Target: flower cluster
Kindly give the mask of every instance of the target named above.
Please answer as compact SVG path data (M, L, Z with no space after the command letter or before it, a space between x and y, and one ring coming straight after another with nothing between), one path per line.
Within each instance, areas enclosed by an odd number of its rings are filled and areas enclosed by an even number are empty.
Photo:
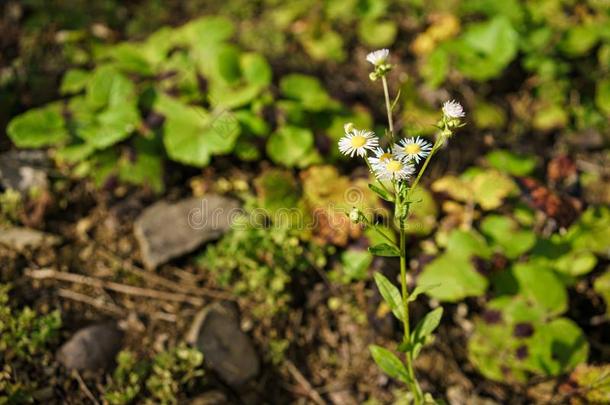
M397 181L406 181L415 173L415 165L428 158L435 152L437 147L443 144L446 139L453 133L453 129L463 125L461 119L465 117L465 113L461 104L454 100L444 102L442 108L443 116L438 126L440 131L437 141L434 145L420 137L401 139L390 145L388 149L379 148L379 138L371 131L363 129L357 129L351 122L344 125L345 134L339 141L339 149L341 153L350 157L358 156L364 158L371 171L378 180ZM389 52L386 48L368 54L366 59L374 66L374 70L371 74L371 81L382 77L385 86L385 76L392 67L388 62ZM371 151L373 156L368 156Z

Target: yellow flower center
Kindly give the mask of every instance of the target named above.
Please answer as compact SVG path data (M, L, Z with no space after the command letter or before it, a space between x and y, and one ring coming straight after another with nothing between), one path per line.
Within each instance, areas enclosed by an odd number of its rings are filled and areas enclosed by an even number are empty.
M416 144L410 144L406 146L405 147L405 152L408 154L416 154L420 153L421 149L420 145Z
M394 173L395 173L401 170L402 168L402 164L400 161L394 160L392 160L387 163L386 168L389 172Z
M392 156L390 153L386 152L387 153L383 153L379 158L381 160L389 160L393 157Z
M365 145L367 140L366 137L360 135L356 135L351 138L351 141L352 147L357 148L359 148Z

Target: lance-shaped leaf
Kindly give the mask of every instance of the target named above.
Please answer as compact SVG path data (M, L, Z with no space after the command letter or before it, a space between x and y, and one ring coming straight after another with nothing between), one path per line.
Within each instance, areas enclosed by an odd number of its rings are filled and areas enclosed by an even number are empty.
M400 252L397 247L386 243L382 243L374 246L369 247L368 249L370 253L377 256L392 257L400 257Z
M369 348L375 362L386 374L405 383L409 383L410 379L407 371L404 365L396 355L386 349L376 345L371 345Z
M403 321L404 306L402 303L402 298L400 293L397 287L388 280L382 273L376 272L374 276L376 284L382 296L394 314L399 320Z
M368 184L368 187L374 192L382 199L389 202L393 202L394 201L394 197L387 191L373 184Z
M412 334L411 339L413 354L413 358L417 357L427 338L438 326L442 317L443 312L443 308L439 307L428 313L424 317L418 324Z

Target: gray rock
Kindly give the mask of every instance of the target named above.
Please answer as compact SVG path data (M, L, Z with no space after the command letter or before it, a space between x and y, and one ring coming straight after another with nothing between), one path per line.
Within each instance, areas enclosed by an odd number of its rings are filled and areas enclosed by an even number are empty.
M66 368L81 371L89 370L92 371L108 369L114 362L116 355L120 351L122 344L123 333L114 322L109 322L105 323L97 324L82 329L75 333L70 340L65 343L59 350L57 354L57 360Z
M204 360L207 366L218 374L221 379L234 388L238 388L257 375L260 369L260 362L251 340L241 329L236 309L230 304L217 303L209 306L198 313L186 338L187 342L196 347L204 354Z
M134 232L139 244L143 263L147 268L152 269L172 259L193 251L202 244L218 238L230 228L231 222L239 210L239 203L235 200L215 195L211 195L203 198L188 198L175 203L160 201L145 209L143 213L138 217L134 225Z
M21 252L27 249L35 249L45 245L50 246L57 244L59 241L59 237L29 228L17 227L12 227L10 228L0 228L0 244L6 246L11 249Z
M14 150L0 154L0 185L7 190L9 188L17 190L23 194L34 188L41 189L48 189L48 183L47 172L50 166L50 162L44 151L20 151Z

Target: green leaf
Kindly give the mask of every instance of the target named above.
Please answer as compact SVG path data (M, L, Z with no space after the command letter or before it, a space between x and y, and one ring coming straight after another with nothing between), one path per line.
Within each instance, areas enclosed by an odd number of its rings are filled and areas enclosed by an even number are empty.
M379 272L375 272L374 277L375 281L380 293L394 314L399 320L403 321L404 306L403 306L401 294L396 286L389 281L384 275Z
M535 169L536 163L536 158L533 156L519 155L508 150L496 149L485 156L491 166L503 172L516 176L527 176Z
M559 318L550 322L546 327L546 333L550 334L551 340L552 360L558 362L559 366L557 374L573 369L579 364L586 363L589 351L589 347L586 336L577 324L571 320L566 318Z
M372 262L373 258L367 251L355 249L348 249L341 254L341 262L343 266L343 272L346 277L346 282L364 280L367 276L367 272Z
M302 105L306 110L313 111L320 111L331 108L337 107L337 103L332 100L317 78L310 76L299 74L290 74L283 77L280 82L280 88L283 94L288 98L300 101Z
M140 120L139 112L134 104L127 102L123 105L118 105L103 110L99 113L90 117L92 119L83 121L77 122L76 132L79 137L97 149L103 149L115 144L127 138L136 128Z
M480 227L483 234L491 238L493 242L500 246L508 258L515 259L531 249L534 245L536 241L536 237L534 232L530 230L520 230L518 226L517 222L506 216L494 215L488 215L482 222Z
M158 193L162 192L164 188L163 177L163 166L162 151L156 139L151 140L141 137L134 139L133 145L135 149L135 160L130 156L123 156L119 162L119 180L137 185L146 185L150 186L152 190Z
M267 152L271 159L275 162L289 167L296 166L300 167L305 166L305 157L314 148L314 142L313 133L308 129L290 126L283 126L271 135L266 146Z
M344 60L346 55L343 46L343 38L341 35L329 28L327 28L321 31L309 30L299 36L299 39L306 52L315 60L328 60L328 59L340 62Z
M271 83L272 77L272 71L270 66L265 57L257 53L246 53L241 56L240 62L243 75L250 84L261 86L267 86Z
M175 38L178 42L185 43L195 47L208 46L221 42L230 38L234 32L234 28L233 24L228 18L220 16L207 16L191 21L175 32Z
M110 54L116 63L116 66L123 71L140 74L146 76L150 76L154 73L151 65L147 59L145 53L146 48L140 44L124 42L124 43L119 44L112 47Z
M414 330L411 335L411 343L413 347L413 358L417 357L426 340L439 325L443 314L443 308L439 307L427 313L420 321Z
M579 56L587 54L597 42L599 39L600 27L594 24L587 24L583 25L579 25L571 27L568 29L565 36L558 46L561 51L569 56Z
M58 144L67 140L68 134L61 112L61 105L53 103L42 108L32 109L12 119L7 126L7 134L16 146L20 148L36 148Z
M186 105L167 96L161 95L156 99L155 109L166 116L163 140L169 156L176 161L195 166L202 167L208 165L212 156L231 152L239 135L240 128L236 119L227 111L220 111L213 114L198 107Z
M467 77L475 80L484 81L497 75L512 61L517 54L518 49L519 35L512 25L509 19L503 16L498 16L484 22L470 24L462 36L454 43L453 50L457 55L458 69Z
M374 360L379 367L389 376L408 384L410 380L407 370L401 360L393 353L386 349L376 345L370 345L369 349Z
M596 88L595 101L597 106L606 116L610 116L610 77L609 79L605 79L597 82Z
M438 209L434 196L429 191L423 187L418 187L413 191L411 196L414 202L410 206L410 210L407 224L406 233L413 235L424 236L430 234L434 229L437 223Z
M607 268L605 272L594 281L593 285L594 291L602 297L606 304L606 313L610 316L610 268Z
M558 277L552 271L547 268L538 266L534 263L519 263L514 265L513 269L513 273L519 284L520 293L549 313L557 315L563 313L567 309L568 299L566 288Z
M397 32L397 27L395 22L390 20L374 20L366 19L360 21L358 32L360 39L366 44L372 47L386 47L391 45L395 40Z
M134 99L135 95L134 85L131 81L121 74L112 66L102 65L95 70L91 78L87 84L86 103L92 109L100 109L109 106L116 106L123 105L128 101Z
M424 61L424 62L420 69L420 73L425 79L427 84L434 89L439 87L445 80L449 72L450 63L449 60L449 54L445 48L441 46L436 48Z
M368 249L370 253L377 256L390 257L400 257L400 253L399 249L395 246L390 245L386 243L382 243L377 245L369 247Z
M368 184L368 187L374 192L382 199L389 202L393 202L394 201L394 197L384 189L377 186L373 184Z
M435 259L426 266L417 281L419 285L429 285L440 284L438 287L426 292L429 296L443 301L456 302L470 296L479 296L484 294L487 288L488 280L476 271L469 257L458 255L452 252L446 252Z
M60 93L63 95L78 93L84 89L91 76L89 72L81 69L69 69L63 77L60 89Z

